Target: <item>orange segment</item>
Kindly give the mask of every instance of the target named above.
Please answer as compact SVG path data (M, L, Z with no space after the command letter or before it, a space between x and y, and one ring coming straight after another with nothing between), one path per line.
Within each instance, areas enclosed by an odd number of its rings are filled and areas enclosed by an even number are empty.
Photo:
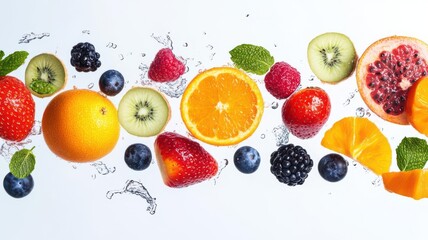
M236 144L246 139L255 131L259 124L264 110L264 105L261 93L256 83L250 77L240 70L229 67L220 67L207 70L197 75L190 83L187 87L183 95L180 108L182 118L186 126L193 136L200 140L213 145L231 145Z
M345 155L357 161L375 173L379 175L383 173L388 172L392 161L392 151L389 143L387 139L377 127L376 125L366 118L352 117L346 117L335 123L330 129L326 131L321 143L321 145L329 149Z
M424 169L417 169L415 170L399 172L390 172L382 174L382 177L385 189L391 192L405 196L413 198L417 200L424 198L428 198L428 170Z
M406 103L406 112L408 120L413 127L419 132L428 136L428 125L426 124L428 121L428 77L423 77L414 84L409 90Z

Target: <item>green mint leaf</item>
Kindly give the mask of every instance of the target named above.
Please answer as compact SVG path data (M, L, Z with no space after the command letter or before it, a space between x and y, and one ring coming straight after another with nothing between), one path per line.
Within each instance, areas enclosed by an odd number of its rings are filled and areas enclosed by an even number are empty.
M404 137L403 139L396 149L397 161L398 168L402 171L407 171L417 169L423 169L428 159L428 145L426 140L421 139L414 137Z
M32 79L34 80L30 83L29 88L33 90L35 92L39 94L50 94L55 92L55 89L53 85L41 79Z
M4 51L0 50L0 62L2 60L5 54Z
M23 149L16 152L13 155L9 165L10 171L15 177L20 178L24 178L31 174L31 173L34 169L35 165L35 157L32 151L34 147L33 148L29 150L27 149Z
M274 58L270 55L269 51L262 47L249 44L241 44L236 47L230 51L231 59L234 63L236 67L243 69L245 71L259 75L262 75L268 72L270 68L274 63Z
M24 51L17 51L7 56L7 57L1 60L0 65L0 76L6 76L6 75L20 67L25 61L25 60L29 54L28 52Z

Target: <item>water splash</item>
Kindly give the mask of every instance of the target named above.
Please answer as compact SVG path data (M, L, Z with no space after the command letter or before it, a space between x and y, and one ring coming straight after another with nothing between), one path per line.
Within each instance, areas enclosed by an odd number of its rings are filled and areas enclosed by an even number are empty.
M156 198L152 198L148 191L144 186L143 184L137 181L132 180L128 180L123 190L119 191L115 190L106 192L106 197L111 200L113 196L117 194L121 194L128 193L139 196L146 200L149 205L147 208L147 210L151 215L155 214L156 209L157 205L156 202Z
M37 119L34 123L32 128L30 132L30 136L31 135L37 136L35 135L41 135L42 131L42 126L41 121L37 121Z
M185 89L187 85L187 79L181 77L175 81L162 83L155 82L148 79L147 75L149 68L149 66L145 64L140 64L139 68L142 72L140 75L142 85L152 86L156 88L160 91L167 95L167 96L175 98L179 98L184 92ZM182 61L186 64L187 64L185 60Z
M6 141L1 145L0 150L0 155L3 156L6 160L10 160L13 155L15 152L23 149L25 145L31 143L32 141L31 139L27 139L25 140L20 142Z
M105 46L108 48L116 49L117 48L117 44L110 42Z
M289 132L285 125L280 125L278 126L273 128L273 131L272 131L275 137L276 141L276 144L279 148L279 146L287 144L289 140Z
M111 174L109 173L114 173L116 171L116 167L109 167L104 163L102 161L98 161L90 164L91 166L95 167L95 168L99 174L104 175Z
M49 37L50 35L50 33L45 33L37 34L33 32L31 32L31 33L23 35L21 39L19 40L18 44L26 43L30 43L32 41L37 39L41 39L45 37Z
M166 47L171 48L169 49L173 50L173 42L170 36L167 33L166 37L160 36L155 36L153 32L151 36L151 37L157 41L159 43Z
M219 168L219 170L217 174L214 178L214 185L218 184L217 183L218 178L219 180L220 175L223 170L223 169L227 167L229 163L228 159L222 159L224 160L220 161Z

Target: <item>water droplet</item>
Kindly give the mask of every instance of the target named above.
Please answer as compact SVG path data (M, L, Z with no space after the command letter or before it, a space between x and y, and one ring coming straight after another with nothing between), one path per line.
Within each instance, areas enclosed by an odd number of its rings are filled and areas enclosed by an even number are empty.
M188 47L188 43L187 42L183 44L183 47Z
M365 109L362 107L358 107L356 110L356 116L359 117L364 117L365 115Z
M275 137L276 141L276 145L279 146L287 144L289 140L289 132L287 128L283 124L273 128L273 131L272 131Z
M94 83L90 83L88 86L88 89L92 89L94 87Z
M32 32L28 34L24 34L20 40L19 40L18 44L27 43L31 42L32 41L37 39L41 39L45 37L49 37L50 35L50 33L45 33L37 34L33 32Z
M37 121L37 119L34 123L30 133L30 135L40 135L42 132L41 125L41 121Z
M90 30L82 30L82 34L86 34L89 35L90 34Z
M72 165L73 170L74 169L77 169L77 166L76 165Z
M314 75L311 75L308 80L310 81L314 81L315 77Z
M346 99L344 103L343 102L343 106L346 106L350 104L350 99Z
M211 60L213 60L215 55L216 55L216 53L212 53L209 58Z
M117 48L117 44L110 42L105 46L108 48L116 49Z
M76 75L72 75L72 78L75 79L76 77Z
M145 53L141 53L141 56L144 57L147 55Z
M213 50L214 46L210 44L206 46L209 50Z
M382 178L380 177L376 177L372 182L372 186L373 184L376 188L377 187L381 186L382 182Z
M261 134L260 137L261 139L265 139L266 135L265 134Z
M355 168L358 164L354 159L352 162L352 164Z
M228 159L222 159L224 160L220 161L219 166L219 170L217 174L214 178L214 185L216 185L218 178L219 180L220 175L223 170L223 169L227 167L229 163Z
M139 196L146 200L149 205L146 210L152 215L155 214L156 209L157 205L156 202L156 198L151 197L151 196L148 191L144 186L143 184L137 181L132 180L128 180L123 190L119 191L109 191L105 194L108 199L112 199L114 195L128 193L134 195Z
M124 60L124 55L123 54L119 54L119 58L121 61Z
M197 64L196 62L195 67L197 67L203 64L202 63L201 61L197 61Z
M366 117L370 117L371 115L371 113L369 109L366 109L365 117L366 115Z
M91 177L94 181L95 180L97 176L95 175L97 174L92 174Z
M279 103L275 101L276 102L272 102L271 107L273 109L277 109L279 105Z
M246 14L246 17L249 17L250 15L251 14Z

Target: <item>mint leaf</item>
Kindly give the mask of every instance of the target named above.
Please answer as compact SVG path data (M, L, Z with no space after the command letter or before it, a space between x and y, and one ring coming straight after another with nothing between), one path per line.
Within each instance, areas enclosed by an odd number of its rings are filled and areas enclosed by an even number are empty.
M34 169L35 165L35 157L32 151L34 147L33 148L29 150L27 149L23 149L16 152L13 155L9 165L10 171L15 177L20 178L24 178L31 174L31 173Z
M0 62L2 60L5 54L4 51L0 50Z
M0 61L0 76L4 76L15 70L21 66L22 65L29 54L25 51L17 51L9 55ZM4 51L3 54L4 56Z
M259 75L262 75L266 73L274 63L274 58L270 55L269 51L262 47L249 44L241 44L236 47L230 51L231 59L234 63L236 67L243 69L245 71Z
M421 139L414 137L404 137L403 139L396 149L397 161L398 168L402 171L407 171L417 169L423 169L428 159L428 145L426 140Z

